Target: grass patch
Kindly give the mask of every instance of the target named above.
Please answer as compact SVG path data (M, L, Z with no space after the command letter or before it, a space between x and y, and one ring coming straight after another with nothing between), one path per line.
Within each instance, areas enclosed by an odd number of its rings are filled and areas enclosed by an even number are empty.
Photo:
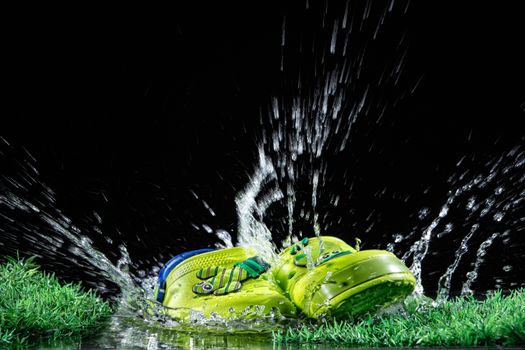
M311 343L321 343L337 345L374 347L433 346L478 346L497 345L512 346L525 344L525 289L513 290L507 297L498 291L489 294L483 302L470 297L452 299L438 304L427 298L422 298L405 302L404 307L394 313L373 316L369 315L357 320L313 322L290 328L273 334L274 342L298 344Z
M35 263L30 258L25 260L8 258L7 262L0 266L0 348L22 346L43 341L49 341L76 336L88 335L102 326L112 311L108 303L102 300L92 291L83 291L79 284L69 284L61 285L54 275L40 271Z

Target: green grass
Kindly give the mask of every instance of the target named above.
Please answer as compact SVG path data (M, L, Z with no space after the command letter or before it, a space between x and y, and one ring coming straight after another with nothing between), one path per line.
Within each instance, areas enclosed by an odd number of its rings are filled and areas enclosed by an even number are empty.
M8 258L6 263L0 266L0 348L24 346L36 343L78 336L88 335L102 326L112 311L107 302L103 301L92 291L83 291L79 284L69 284L61 285L54 275L39 271L31 258L27 260Z
M394 313L385 313L374 317L370 315L354 321L328 321L304 324L273 334L275 342L296 344L313 343L320 343L336 345L376 347L431 346L473 346L502 345L506 346L525 345L525 289L511 291L509 296L504 296L499 291L491 293L484 301L478 301L471 297L448 300L438 304L427 298L405 302L404 307Z
M373 316L369 315L357 320L310 322L304 322L284 330L273 333L274 342L296 344L321 343L331 345L374 347L435 346L476 346L499 345L510 346L525 345L525 289L519 289L505 296L500 292L491 293L484 301L478 301L473 298L462 298L436 303L427 298L412 299L396 311ZM8 258L7 263L0 265L0 349L37 344L43 341L76 338L93 334L101 328L112 312L110 306L91 291L86 292L77 284L61 285L54 275L39 271L31 259L25 260Z

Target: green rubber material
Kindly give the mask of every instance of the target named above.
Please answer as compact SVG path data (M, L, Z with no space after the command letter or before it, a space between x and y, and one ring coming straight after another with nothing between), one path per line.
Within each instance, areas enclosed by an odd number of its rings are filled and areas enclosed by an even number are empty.
M358 251L341 240L334 237L323 236L316 238L312 238L305 250L309 249L310 256L314 266L308 268L297 264L297 259L304 259L299 255L293 255L292 246L281 253L275 265L272 269L272 274L276 283L287 296L309 317L318 318L327 315L338 317L349 314L355 315L374 310L390 304L407 296L414 290L416 281L413 275L402 261L389 252L380 250L370 250ZM373 298L358 299L363 293L373 295Z
M163 303L164 307L161 312L181 321L188 321L197 315L201 315L207 318L219 316L225 319L249 319L273 314L288 317L296 317L296 308L292 302L282 294L272 281L268 279L268 274L264 273L257 278L249 278L242 282L242 286L238 291L222 295L209 294L205 295L200 295L193 292L194 285L202 281L197 275L202 269L212 266L219 266L223 268L232 269L236 263L244 261L255 255L252 250L239 247L235 247L196 255L183 261L172 270L166 280L166 292Z
M196 275L203 269L216 266L229 269L239 265L255 255L254 250L238 247L219 250L196 255L182 262L172 270L166 279L166 292L163 303L166 307L162 312L181 320L190 320L194 311L208 317L217 315L227 319L248 318L273 314L279 314L286 317L296 317L298 307L307 317L318 318L328 315L338 318L352 316L374 311L406 297L414 290L416 282L414 276L401 260L391 253L383 250L357 250L338 238L326 236L303 239L299 244L286 248L272 264L271 268L258 276L244 280L240 289L223 295L208 294L204 295L193 293L192 287L202 280ZM262 266L254 266L257 270L262 270ZM257 309L256 313L246 312Z
M348 290L331 299L328 304L322 304L314 313L319 316L329 315L338 318L350 317L375 312L380 309L405 299L414 289L414 285L411 280L411 274L401 273L399 274L393 274L370 280L354 288Z

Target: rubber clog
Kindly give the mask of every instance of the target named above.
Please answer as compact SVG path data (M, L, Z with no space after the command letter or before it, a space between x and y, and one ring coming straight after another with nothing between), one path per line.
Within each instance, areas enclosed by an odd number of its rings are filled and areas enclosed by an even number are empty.
M316 319L326 316L339 318L350 317L374 311L406 298L415 288L416 280L405 264L390 252L379 250L359 250L334 237L322 236L303 240L285 249L271 266L258 257L253 250L240 247L217 250L201 250L183 253L173 259L161 270L158 286L155 291L155 298L165 306L162 312L177 319L188 320L197 315L208 318L219 316L226 319L248 319L255 316L279 315L290 318L296 317L299 310L308 317Z
M354 316L368 312L372 312L403 299L413 292L416 282L414 276L401 260L388 251L376 250L365 250L359 251L338 238L325 236L306 239L284 250L280 255L271 271L274 280L282 291L303 313L312 318L318 318L329 315L338 318Z
M240 263L248 261L256 255L253 251L240 247L235 247L196 254L178 263L169 273L163 284L162 296L160 284L155 291L155 298L165 306L162 312L176 319L186 321L196 317L220 317L228 320L275 315L293 318L296 314L296 307L279 289L271 279L268 273L263 273L255 278L239 273ZM234 276L236 280L227 286L228 276ZM210 293L205 289L211 284ZM224 283L218 284L222 276ZM239 289L235 287L238 281L240 285ZM215 278L213 282L209 283L206 281ZM218 273L212 276L216 268ZM213 291L214 286L219 288Z

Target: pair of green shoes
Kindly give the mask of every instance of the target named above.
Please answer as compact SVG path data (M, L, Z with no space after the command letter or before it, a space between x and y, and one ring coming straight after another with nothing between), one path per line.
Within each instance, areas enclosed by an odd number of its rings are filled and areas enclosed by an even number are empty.
M303 240L285 249L271 266L248 248L239 247L216 250L205 249L181 254L172 259L160 272L155 294L156 300L164 305L163 311L170 316L182 320L189 320L193 312L197 312L205 317L218 316L228 319L248 318L254 316L279 315L292 318L302 313L311 318L330 316L338 318L349 317L375 311L405 298L414 290L416 282L413 275L401 260L390 252L379 250L359 250L334 237L322 236Z

